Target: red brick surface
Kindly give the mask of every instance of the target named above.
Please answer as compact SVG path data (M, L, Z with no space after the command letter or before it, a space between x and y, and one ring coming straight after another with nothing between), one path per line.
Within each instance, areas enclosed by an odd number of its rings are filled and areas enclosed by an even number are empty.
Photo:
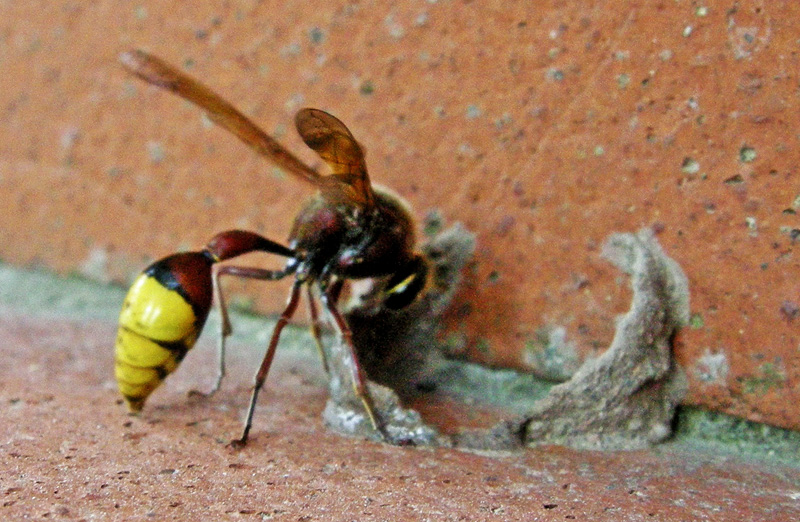
M33 317L2 308L0 312L0 377L0 520L87 520L96 518L122 520L394 520L671 521L700 520L727 521L796 520L800 515L800 472L795 469L666 447L655 451L610 453L580 452L551 447L506 454L476 454L440 449L401 448L337 436L323 428L320 415L326 401L318 363L310 364L308 358L281 353L260 402L250 444L242 451L229 450L224 443L238 433L257 351L235 347L229 379L219 394L208 401L186 399L185 391L211 382L214 371L209 343L199 348L153 397L141 418L128 417L114 387L110 343L117 325L99 321Z
M453 339L466 339L463 349L470 357L498 365L527 366L526 352L542 327L562 326L583 356L604 349L612 337L614 316L628 306L627 282L599 257L599 246L610 233L654 226L664 249L682 265L690 280L695 321L680 337L676 351L690 378L689 402L796 429L800 427L800 351L796 243L798 199L797 83L800 6L797 2L650 2L646 3L482 2L329 2L322 6L299 2L197 3L7 2L0 6L0 222L0 259L122 281L142 268L146 260L207 241L218 230L244 226L280 239L287 234L293 213L308 188L278 174L226 133L209 127L195 108L127 77L116 62L119 51L141 46L201 77L310 162L290 124L295 109L308 105L329 110L345 121L366 149L373 180L392 187L409 200L419 216L438 207L447 219L462 221L477 234L479 247L467 284L448 321ZM274 312L286 295L278 288L257 297L260 309Z

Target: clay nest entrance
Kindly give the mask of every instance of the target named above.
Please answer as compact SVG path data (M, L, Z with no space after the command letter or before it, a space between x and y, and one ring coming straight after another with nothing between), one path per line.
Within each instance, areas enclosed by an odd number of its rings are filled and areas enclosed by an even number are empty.
M559 384L547 383L532 375L506 370L495 370L444 357L445 349L436 339L441 326L441 317L461 281L460 274L474 252L475 237L458 224L444 229L439 216L433 213L427 220L428 240L423 249L432 266L433 283L424 296L405 310L396 313L373 306L366 290L347 312L360 360L370 377L370 393L392 439L415 444L473 449L505 450L541 444L556 444L595 449L633 449L651 446L669 437L676 406L686 392L686 379L671 355L673 335L689 318L688 282L677 263L665 255L650 230L611 234L603 248L603 256L631 278L633 294L630 310L617 320L615 335L609 347L599 357L585 361L569 379ZM349 370L336 362L347 359L336 352L343 349L335 342L331 347L330 397L323 416L329 427L343 434L379 439L351 390ZM493 391L501 390L503 411L512 413L487 427L477 428L465 426L442 431L435 413L426 415L428 422L408 404L442 403L438 413L458 424L458 415L449 410L468 411L492 396Z

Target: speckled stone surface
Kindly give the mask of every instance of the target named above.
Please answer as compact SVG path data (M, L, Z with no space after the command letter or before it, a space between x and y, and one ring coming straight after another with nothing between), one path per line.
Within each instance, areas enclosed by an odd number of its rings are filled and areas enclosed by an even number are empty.
M346 123L366 149L372 180L392 187L410 202L419 218L434 209L476 233L478 248L464 288L448 316L448 343L454 353L495 365L540 370L548 364L547 340L555 331L567 360L595 355L610 345L615 317L630 301L626 279L600 257L600 246L611 234L653 227L665 252L680 263L690 280L692 323L677 337L676 353L689 378L688 402L794 429L800 428L800 302L796 243L800 229L797 130L800 6L797 2L651 2L639 4L546 2L328 2L323 6L294 1L174 3L97 1L93 2L4 2L0 11L0 257L8 262L84 274L98 280L127 281L150 260L184 248L200 246L221 229L246 227L279 239L287 235L294 212L309 189L275 170L180 100L128 78L117 63L118 52L140 46L204 79L309 162L318 164L290 128L294 111L306 105L330 110ZM274 285L270 291L233 289L262 310L275 312L283 303L286 286Z
M282 351L259 405L250 443L244 450L231 450L225 443L238 434L257 350L234 346L230 375L219 395L207 400L187 399L186 391L209 384L214 377L213 348L204 342L153 397L141 417L128 417L114 387L110 343L117 325L104 320L44 318L4 307L0 311L0 518L4 520L326 520L470 520L685 521L796 520L800 515L800 470L764 461L748 461L738 456L706 453L669 445L650 451L606 453L574 451L552 446L511 453L476 454L446 449L404 448L337 436L323 427L321 417L327 395L318 362L307 352Z

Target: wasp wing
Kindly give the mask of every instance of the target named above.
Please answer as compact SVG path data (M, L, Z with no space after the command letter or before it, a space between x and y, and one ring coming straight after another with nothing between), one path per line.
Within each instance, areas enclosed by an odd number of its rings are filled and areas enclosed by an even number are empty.
M283 169L317 186L323 186L323 177L300 160L257 126L228 102L209 88L156 57L140 50L134 50L120 54L120 61L127 70L150 84L166 89L191 102L207 112L210 119L239 138L243 142L260 154L267 157Z
M345 125L335 117L321 110L306 108L299 111L294 118L298 132L306 144L319 155L331 169L332 174L324 177L323 189L328 197L344 196L345 200L363 207L371 207L374 203L374 197L368 177L363 150Z

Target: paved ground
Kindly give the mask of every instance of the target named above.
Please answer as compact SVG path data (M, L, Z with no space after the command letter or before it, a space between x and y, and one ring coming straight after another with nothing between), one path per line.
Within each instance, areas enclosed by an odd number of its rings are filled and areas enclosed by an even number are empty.
M257 351L241 341L233 344L230 375L221 392L211 400L187 399L186 391L209 384L214 376L213 347L205 341L154 396L141 417L128 417L117 396L112 375L112 350L118 294L115 290L94 305L99 312L66 312L79 308L83 298L70 281L60 285L62 291L42 292L39 278L12 281L0 273L0 381L0 520L86 519L155 520L485 520L685 521L800 520L800 469L768 456L762 459L704 449L689 441L667 444L655 450L612 453L579 452L553 446L516 453L478 454L445 449L401 448L337 436L324 428L320 414L327 400L322 374L311 347L281 352L257 412L250 445L241 451L230 450L225 443L238 434Z

